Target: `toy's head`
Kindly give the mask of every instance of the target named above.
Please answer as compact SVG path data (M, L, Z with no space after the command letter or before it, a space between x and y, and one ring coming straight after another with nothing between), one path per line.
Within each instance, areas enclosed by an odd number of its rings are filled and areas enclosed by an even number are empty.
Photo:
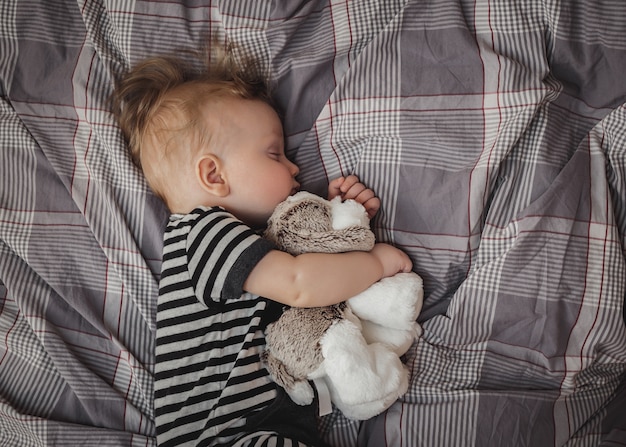
M366 211L362 205L352 199L342 202L338 199L329 201L307 192L299 192L278 205L268 221L265 237L276 244L279 249L286 251L293 255L310 252L333 253L352 251L370 251L375 243L374 233L370 229Z

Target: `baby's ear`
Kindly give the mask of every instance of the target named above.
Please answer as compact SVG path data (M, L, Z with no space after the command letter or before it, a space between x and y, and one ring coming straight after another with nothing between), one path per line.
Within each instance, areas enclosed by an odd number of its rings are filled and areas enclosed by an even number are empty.
M205 154L196 162L196 177L201 187L209 193L217 197L225 197L229 192L229 187L223 175L222 170L223 165L219 157L213 154Z

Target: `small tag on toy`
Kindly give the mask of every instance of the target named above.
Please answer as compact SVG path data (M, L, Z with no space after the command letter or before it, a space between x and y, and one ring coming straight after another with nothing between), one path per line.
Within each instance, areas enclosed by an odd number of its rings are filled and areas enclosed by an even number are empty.
M324 416L332 413L332 406L329 389L323 379L314 379L313 381L317 390L318 395L319 407L319 416Z

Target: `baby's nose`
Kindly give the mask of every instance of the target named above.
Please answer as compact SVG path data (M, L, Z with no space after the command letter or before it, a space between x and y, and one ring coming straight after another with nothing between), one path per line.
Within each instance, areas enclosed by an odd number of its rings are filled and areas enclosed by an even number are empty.
M299 167L294 163L290 162L290 169L293 177L296 177L299 173Z

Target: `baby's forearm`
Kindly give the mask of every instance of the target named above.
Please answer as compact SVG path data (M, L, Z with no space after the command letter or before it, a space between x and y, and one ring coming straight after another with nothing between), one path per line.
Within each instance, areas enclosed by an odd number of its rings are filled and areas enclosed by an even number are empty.
M308 253L294 257L286 253L277 251L271 252L262 259L249 276L244 286L245 290L294 307L317 307L339 303L361 292L380 279L402 271L409 271L411 267L410 259L402 252L386 244L378 244L372 252L353 252L338 254Z
M335 304L348 299L364 290L384 276L384 267L378 259L369 252L350 252L336 255L329 255L313 253L302 255L295 258L296 267L288 280L292 285L292 295L284 297L292 303L286 303L295 307L314 307Z

